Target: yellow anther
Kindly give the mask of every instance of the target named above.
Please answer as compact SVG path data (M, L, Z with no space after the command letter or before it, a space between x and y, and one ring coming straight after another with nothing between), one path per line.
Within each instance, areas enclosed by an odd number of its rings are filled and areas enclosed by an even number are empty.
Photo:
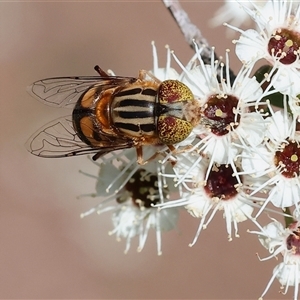
M222 117L223 113L221 109L218 109L215 111L215 115L218 117Z
M295 154L294 153L291 157L291 161L293 162L297 162L298 160L298 156Z

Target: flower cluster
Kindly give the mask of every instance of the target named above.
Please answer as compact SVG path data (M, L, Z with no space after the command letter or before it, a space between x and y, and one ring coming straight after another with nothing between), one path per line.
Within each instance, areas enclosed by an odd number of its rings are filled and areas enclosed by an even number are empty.
M158 80L176 79L188 86L197 102L197 109L192 113L197 114L198 120L189 137L180 143L173 145L147 147L146 157L152 157L148 163L142 166L137 163L134 149L110 153L101 158L96 195L106 197L99 205L81 216L85 216L93 212L111 211L114 229L110 233L127 240L125 252L129 250L131 238L139 236L138 250L142 250L150 228L156 230L157 242L157 252L161 255L161 231L175 228L178 215L177 208L184 208L192 216L200 219L198 228L190 246L195 244L202 230L206 228L220 210L225 218L225 226L229 241L238 236L238 223L249 220L259 228L258 237L261 242L270 252L272 257L282 253L283 260L274 270L274 274L263 295L265 294L274 278L278 279L284 287L295 286L295 299L297 299L300 274L299 262L300 198L300 52L300 2L284 0L272 1L260 1L258 5L253 2L236 1L243 10L240 22L244 21L244 15L253 20L254 28L245 31L226 23L227 27L239 33L240 37L234 41L236 54L242 65L235 78L231 77L229 50L226 50L225 59L215 57L213 47L209 64L205 58L204 47L194 41L195 54L188 63L183 64L167 46L167 64L165 68L159 68L155 45L152 42L154 62L152 73ZM269 214L276 212L286 217L291 208L295 211L289 224L283 225L274 219L270 224L264 227L260 224L260 215L265 212ZM261 69L257 66L263 61L268 67L259 81ZM171 66L171 60L176 61L178 72ZM177 194L172 201L170 196L175 190ZM231 4L227 1L223 11ZM275 111L274 103L281 109ZM233 15L228 14L228 18L232 19Z
M117 240L126 239L125 254L129 250L132 238L138 235L139 239L137 250L140 252L144 247L148 235L148 231L152 228L156 231L157 249L158 255L161 255L161 232L170 230L176 227L178 216L178 209L174 208L170 210L159 211L152 206L163 203L168 200L170 191L169 192L167 181L161 177L164 167L156 162L151 162L142 167L137 164L134 151L130 149L123 152L114 152L105 156L98 162L92 162L99 167L99 172L98 176L83 172L82 173L97 180L96 189L96 193L79 196L101 197L105 198L96 206L81 214L82 218L87 216L95 212L99 214L106 212L112 212L113 229L108 233L111 235L116 235Z

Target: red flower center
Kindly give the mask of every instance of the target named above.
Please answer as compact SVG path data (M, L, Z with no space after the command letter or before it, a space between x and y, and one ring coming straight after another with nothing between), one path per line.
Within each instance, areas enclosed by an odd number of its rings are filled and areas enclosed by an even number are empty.
M280 165L283 169L282 175L283 175L288 178L292 178L300 175L300 145L297 143L293 141L289 141L289 143L287 144L282 144L282 150L276 152L275 155L274 159L276 167Z
M278 29L272 36L269 41L268 46L268 50L270 54L276 56L282 64L288 65L294 63L297 59L299 57L300 35L299 33L286 29Z
M213 95L209 97L209 98L206 104L203 112L204 116L204 124L209 126L213 134L220 136L225 135L230 131L231 126L236 128L240 119L238 115L236 119L235 110L238 104L238 100L235 96L229 95L225 96Z
M228 200L235 196L238 192L237 187L238 182L236 177L233 176L233 170L231 166L223 164L223 165L218 166L215 165L208 176L207 183L204 188L207 194L210 198L217 197L223 200Z

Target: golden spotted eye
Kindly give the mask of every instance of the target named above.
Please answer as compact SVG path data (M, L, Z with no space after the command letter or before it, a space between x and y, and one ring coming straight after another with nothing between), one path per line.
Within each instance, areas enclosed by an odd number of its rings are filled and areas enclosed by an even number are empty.
M178 143L182 141L188 137L191 132L193 128L193 126L188 121L177 118L173 116L165 116L163 115L158 118L158 121L157 126L159 138L161 142L167 145L170 145Z
M187 112L186 105L195 99L190 89L184 84L179 81L175 80L167 80L162 82L158 92L158 99L161 106L161 112L158 117L157 126L157 130L160 141L165 144L170 145L178 143L182 141L188 137L191 132L193 128L192 124L188 121L186 114Z
M177 80L165 80L167 81L163 81L159 88L158 95L159 102L162 104L175 103L173 102L187 101L195 99L191 91L186 85L181 82Z

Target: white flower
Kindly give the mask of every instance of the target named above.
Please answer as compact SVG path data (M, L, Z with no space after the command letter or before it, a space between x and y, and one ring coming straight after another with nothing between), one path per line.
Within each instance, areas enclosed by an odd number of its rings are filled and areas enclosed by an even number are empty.
M246 220L251 217L254 208L253 202L259 199L249 197L247 191L252 184L251 178L245 175L240 178L236 176L237 171L235 166L214 164L209 168L210 160L199 160L195 158L189 161L186 159L188 155L185 153L185 158L181 161L186 163L186 168L182 162L179 167L175 165L175 171L178 181L183 183L183 187L187 187L187 191L182 192L180 199L167 202L163 204L158 204L157 206L167 209L171 207L184 206L192 216L201 219L197 232L193 241L190 246L195 244L200 234L201 230L206 228L213 218L217 211L224 210L224 217L226 221L226 230L228 234L228 239L232 241L232 226L234 229L234 235L238 238L238 223ZM183 172L180 171L182 167Z
M229 22L234 25L240 27L238 26L245 25L249 25L250 21L250 19L249 15L243 8L240 4L235 1L231 0L225 0L223 5L214 13L214 17L209 21L209 24L213 27L219 26L223 24L225 22ZM243 5L249 7L253 6L251 2L255 2L259 5L263 5L265 1L255 1L245 0L247 1L243 1ZM231 32L227 32L228 35Z
M127 253L130 247L131 239L137 235L139 238L139 244L137 249L140 253L144 247L148 234L149 229L153 228L156 232L157 248L157 254L162 255L161 246L161 232L171 230L175 228L178 220L178 211L174 208L167 211L159 211L155 208L149 207L137 207L133 200L129 197L125 203L115 206L112 218L113 221L114 229L108 233L111 235L116 234L117 241L124 237L126 240L126 244L125 253ZM97 212L101 214L101 211Z
M152 206L159 203L164 203L169 197L171 186L169 190L166 180L162 178L160 174L164 172L164 168L161 164L154 162L150 162L142 167L136 163L135 149L130 149L119 152L112 152L100 158L100 163L95 163L100 169L98 177L85 173L84 174L97 179L96 188L96 193L84 195L96 197L101 196L106 196L99 204L81 215L82 218L96 212L99 214L110 211L113 212L112 217L114 228L108 233L115 234L118 240L125 237L126 241L125 254L129 250L132 237L139 236L138 252L143 249L148 235L149 229L153 228L156 232L157 248L158 255L161 255L161 231L167 231L175 228L178 217L178 211L174 208L170 210L161 212Z
M300 9L299 3L295 1L281 0L275 1L269 0L262 9L254 4L252 9L240 3L255 22L258 28L257 30L251 29L244 31L233 26L226 24L229 27L241 33L240 38L234 42L236 45L236 53L239 59L244 63L252 63L263 58L265 59L278 70L272 79L272 83L276 89L282 93L296 95L300 93L300 86L298 83L300 79L300 71L299 73L300 63L299 57L300 49L300 25L299 21Z
M166 80L171 79L175 80L179 78L179 74L177 72L174 68L171 68L171 53L170 49L168 45L166 45L167 53L167 57L166 64L165 68L160 68L158 64L158 60L157 49L156 49L154 41L152 41L153 62L153 68L150 72L156 77L160 80L162 81Z
M212 55L211 65L205 65L201 57L201 51L196 50L196 54L186 68L175 58L183 70L181 81L187 85L192 91L202 108L200 125L195 127L193 131L201 140L193 146L198 152L208 156L214 161L221 164L226 164L231 163L240 151L238 146L245 145L252 147L259 145L263 141L266 124L261 114L255 111L256 103L262 98L263 94L260 84L250 75L252 68L243 66L237 75L233 83L230 82L229 71L229 59L228 50L226 53L226 68L222 62L220 67ZM218 73L221 73L221 78L218 78Z
M298 207L300 200L300 140L293 130L294 126L293 121L287 114L282 111L278 111L266 119L269 124L266 134L266 141L264 146L257 147L257 151L255 156L251 155L247 155L247 151L243 152L243 159L242 164L244 169L250 173L252 168L253 175L260 183L253 192L253 194L264 189L268 192L268 196L257 215L258 216L270 201L275 206L283 209L294 205Z
M277 220L273 219L274 220L258 232L254 231L249 232L257 234L262 245L267 249L271 255L263 259L259 259L262 261L269 259L273 257L277 259L277 255L282 255L283 261L276 266L273 271L273 275L270 280L265 290L261 295L261 299L267 292L275 278L277 278L283 287L285 286L284 294L287 293L289 286L295 286L294 296L294 300L298 299L298 291L300 280L300 245L299 241L300 231L300 222L296 221L290 224L288 228L284 228Z
M290 96L289 99L289 106L293 114L295 120L295 126L296 124L296 120L299 124L300 120L300 98L299 100L300 95L296 95L298 96Z
M191 191L195 186L199 180L199 171L208 166L207 174L212 166L209 165L209 160L205 157L202 156L197 153L193 152L187 152L189 151L181 153L172 156L173 165L173 169L171 173L164 173L163 175L164 177L173 179L176 187L178 186L181 187L181 185L187 190Z

